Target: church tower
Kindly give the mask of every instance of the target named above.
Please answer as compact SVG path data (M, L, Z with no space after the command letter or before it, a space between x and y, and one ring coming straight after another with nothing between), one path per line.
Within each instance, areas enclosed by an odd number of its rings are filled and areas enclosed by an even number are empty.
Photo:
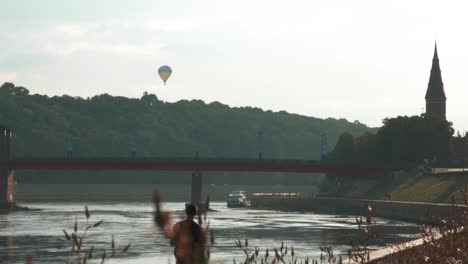
M432 62L432 66L427 91L425 96L426 104L426 114L430 116L446 119L446 98L443 85L437 50L437 45L435 45L434 56Z

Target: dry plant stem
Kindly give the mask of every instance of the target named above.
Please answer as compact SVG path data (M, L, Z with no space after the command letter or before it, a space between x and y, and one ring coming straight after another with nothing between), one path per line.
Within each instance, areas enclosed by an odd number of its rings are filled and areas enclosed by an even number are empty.
M70 236L67 231L63 230L66 240L70 241L71 245L71 256L68 257L67 263L72 263L72 258L79 264L87 264L88 260L92 259L95 251L94 245L91 245L88 250L84 250L85 247L84 242L87 234L90 229L97 228L103 223L103 219L91 225L90 226L89 221L91 214L86 204L85 206L85 212L86 222L80 235L78 231L78 221L76 216L73 231ZM112 235L111 248L112 252L112 256L107 256L105 249L101 257L101 263L103 263L110 259L110 258L119 256L127 252L131 244L129 244L116 254L116 245L114 239L114 235Z
M320 247L321 253L319 260L311 259L307 257L302 259L298 258L293 247L289 248L282 242L280 247L272 250L266 249L263 255L260 254L260 248L249 246L248 239L245 239L244 244L239 240L235 242L235 246L244 253L245 259L239 263L252 264L275 264L279 263L288 264L327 264L344 264L343 256L335 255L332 246L324 246ZM375 227L376 223L373 219L374 212L372 207L368 206L367 216L364 221L361 217L355 219L360 232L360 236L350 243L351 247L348 251L348 259L347 263L359 264L366 263L370 260L370 254L369 245L371 245L376 236ZM232 263L237 263L235 259ZM275 253L270 255L271 252Z

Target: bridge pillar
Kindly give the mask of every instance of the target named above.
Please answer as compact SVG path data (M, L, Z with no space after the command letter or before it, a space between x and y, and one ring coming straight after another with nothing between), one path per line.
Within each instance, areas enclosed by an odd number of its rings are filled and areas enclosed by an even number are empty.
M0 211L3 210L7 210L11 208L14 204L14 171L6 168L2 166L2 168L0 168Z
M4 167L3 163L2 166L0 169L0 211L8 209L8 170Z
M6 210L12 207L14 203L14 193L13 189L14 185L14 171L8 168L8 162L10 159L10 150L11 130L6 128L1 128L0 131L0 210Z
M191 203L198 205L201 205L202 201L203 189L203 177L201 172L197 171L197 172L192 173L192 180L191 199Z

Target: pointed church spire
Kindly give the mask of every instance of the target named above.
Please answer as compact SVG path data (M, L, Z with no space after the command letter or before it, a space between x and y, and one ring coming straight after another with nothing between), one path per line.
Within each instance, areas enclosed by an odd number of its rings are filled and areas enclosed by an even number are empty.
M428 115L440 117L445 119L446 110L446 106L445 104L446 98L443 85L441 74L437 49L437 43L435 43L434 54L430 75L430 77L425 98L426 100L426 112Z
M437 42L435 42L435 46L433 60L437 60L438 61L439 60L438 56L437 47Z
M437 48L437 44L435 44L434 55L432 65L429 82L427 91L425 99L431 99L444 100L446 99L444 91L440 68L438 55Z

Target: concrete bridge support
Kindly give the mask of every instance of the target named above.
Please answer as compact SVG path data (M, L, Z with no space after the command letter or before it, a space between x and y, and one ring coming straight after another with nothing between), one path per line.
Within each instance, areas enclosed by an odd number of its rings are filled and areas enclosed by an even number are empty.
M203 202L202 198L203 194L203 176L201 172L197 171L197 172L192 173L192 180L191 199L191 203L198 205L201 205Z
M0 210L7 210L14 205L14 189L13 191L14 183L14 171L8 167L8 163L10 159L10 152L11 130L6 128L0 128Z
M2 167L1 169L0 167L0 211L3 210L7 210L13 207L14 205L14 171Z
M0 170L0 211L8 209L8 171L2 164Z

